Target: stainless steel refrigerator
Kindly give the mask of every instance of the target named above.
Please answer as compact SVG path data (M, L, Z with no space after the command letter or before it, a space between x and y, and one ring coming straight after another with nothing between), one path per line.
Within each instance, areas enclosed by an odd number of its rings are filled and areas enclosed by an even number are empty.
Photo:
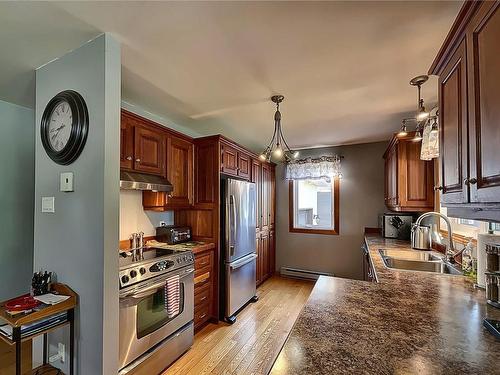
M232 323L236 320L235 315L248 301L257 301L256 291L256 188L254 183L232 179L222 179L221 188L221 214L222 262L221 269L223 273L222 278L223 282L222 299L223 304L222 309L225 321Z

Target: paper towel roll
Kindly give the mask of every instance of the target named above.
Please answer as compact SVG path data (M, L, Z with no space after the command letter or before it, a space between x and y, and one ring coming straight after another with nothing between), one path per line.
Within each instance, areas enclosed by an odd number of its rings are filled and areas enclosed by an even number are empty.
M482 287L486 286L485 274L486 266L486 250L485 246L489 243L500 243L500 235L489 234L478 234L477 245L477 284Z

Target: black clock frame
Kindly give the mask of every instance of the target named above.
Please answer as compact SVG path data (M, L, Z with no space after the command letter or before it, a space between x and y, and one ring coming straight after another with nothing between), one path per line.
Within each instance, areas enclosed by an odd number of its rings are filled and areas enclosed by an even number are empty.
M46 107L42 116L41 125L41 138L43 146L48 156L55 162L61 165L68 165L75 161L81 153L85 145L87 139L89 123L89 119L87 107L83 98L78 92L71 90L67 90L59 93L50 100ZM58 151L54 150L49 141L49 133L50 117L55 107L63 101L68 103L72 112L72 118L71 131L68 142L62 150Z

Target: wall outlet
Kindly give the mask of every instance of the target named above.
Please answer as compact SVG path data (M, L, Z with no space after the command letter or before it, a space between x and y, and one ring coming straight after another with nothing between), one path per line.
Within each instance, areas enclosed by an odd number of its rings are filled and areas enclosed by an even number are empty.
M73 182L73 172L64 172L60 174L60 191L63 192L72 192L74 191Z

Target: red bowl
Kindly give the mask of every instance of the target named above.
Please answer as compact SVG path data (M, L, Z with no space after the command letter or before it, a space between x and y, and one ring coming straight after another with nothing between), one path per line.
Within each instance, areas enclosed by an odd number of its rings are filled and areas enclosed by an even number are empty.
M39 305L41 303L35 299L30 295L26 295L24 296L18 297L9 301L5 303L5 309L11 311L18 311L29 310Z

